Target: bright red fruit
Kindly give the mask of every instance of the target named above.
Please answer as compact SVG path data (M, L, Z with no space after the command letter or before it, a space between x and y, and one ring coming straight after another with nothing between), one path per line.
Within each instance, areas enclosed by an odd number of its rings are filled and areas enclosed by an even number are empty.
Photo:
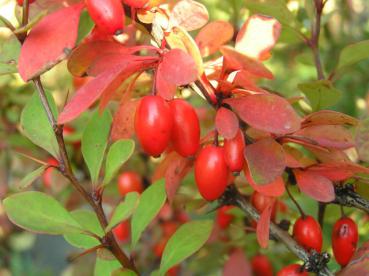
M42 176L42 180L44 185L46 188L50 188L52 184L52 177L53 171L56 169L53 167L48 167L44 172ZM48 158L47 163L52 166L58 166L59 164L57 160L53 158L49 157L51 158Z
M160 156L167 147L170 141L172 131L173 121L171 109L164 99L159 96L154 96L150 95L142 98L137 108L135 118L135 128L136 134L143 148L146 153L155 157Z
M117 226L113 229L113 232L116 237L120 242L124 242L128 241L128 240L130 236L130 225L129 221L123 221Z
M289 265L280 270L277 274L277 276L308 276L308 272L304 271L301 271L301 266L297 264L292 264L290 265Z
M232 172L240 172L242 169L245 161L244 156L245 143L243 133L239 130L236 136L232 139L225 139L224 143L225 159L227 164L229 168Z
M123 2L128 5L134 8L143 8L148 4L149 0L124 0Z
M24 0L17 0L17 2L19 6L23 6L23 4ZM35 0L29 0L29 4L31 4L35 2Z
M259 213L262 213L269 204L274 200L272 197L266 196L256 191L254 191L251 197L251 203L254 207ZM276 204L274 204L271 216L271 220L275 220L277 211Z
M264 255L258 254L252 258L251 263L253 274L253 275L258 276L273 276L273 268L271 263L268 258Z
M229 226L232 221L234 217L233 215L228 213L228 210L232 209L235 206L223 206L217 210L217 215L216 219L218 224L221 229L225 229Z
M119 193L123 196L130 192L136 192L141 193L143 190L143 185L141 179L141 177L135 172L125 172L121 174L120 174L118 178L118 187Z
M178 153L184 157L192 156L196 153L199 147L200 135L200 129L199 120L195 111L193 107L185 101L181 99L176 99L169 102L174 122L173 126L172 135L172 140L174 148Z
M125 18L123 7L120 0L85 0L86 6L89 13L91 17L101 31L105 32L112 35L122 33L124 25L123 23Z
M176 231L179 225L176 222L172 221L165 221L167 222L163 222L162 226L163 236L165 237L169 237L173 235Z
M358 231L356 223L352 219L347 217L343 217L334 224L332 236L332 246L334 255L337 262L342 266L346 266L349 262L355 252L358 240Z
M195 178L198 189L203 198L209 201L217 200L224 192L227 186L229 172L224 156L224 148L211 145L206 147L202 149L196 159L194 168L195 174Z
M321 251L323 239L322 236L322 232L319 223L311 216L306 216L304 217L300 217L295 223L293 229L293 236L298 243L308 251L313 249L319 252Z

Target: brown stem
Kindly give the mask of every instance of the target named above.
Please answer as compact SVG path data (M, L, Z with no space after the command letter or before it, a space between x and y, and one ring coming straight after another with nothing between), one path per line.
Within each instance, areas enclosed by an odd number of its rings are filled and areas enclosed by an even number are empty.
M295 199L291 193L288 187L288 184L286 184L285 187L288 195L298 209L302 217L305 218L306 216L304 212L301 207Z
M327 204L322 202L318 202L318 221L320 225L322 230L323 230L324 224L324 218Z
M57 141L59 148L59 169L62 174L68 179L69 179L73 186L82 196L93 209L96 214L101 225L104 230L108 224L105 214L102 207L100 203L95 201L93 197L87 192L79 182L75 176L70 165L69 158L67 153L63 136L63 126L58 125L53 114L49 104L43 87L39 76L32 81L35 85L42 103L44 109L47 115L49 121L54 131ZM130 269L134 271L138 274L138 272L133 262L130 261L130 260L121 249L110 230L105 237L105 241L104 246L112 252L112 253L122 265L124 267Z

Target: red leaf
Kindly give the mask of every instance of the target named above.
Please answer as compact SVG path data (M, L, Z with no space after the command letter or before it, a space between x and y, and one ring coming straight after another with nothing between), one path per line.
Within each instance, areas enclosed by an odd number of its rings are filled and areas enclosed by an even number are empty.
M192 56L183 51L179 49L173 49L163 55L163 61L159 64L158 71L167 82L178 86L187 84L195 81L198 75L197 68Z
M281 176L286 166L286 162L284 152L282 146L273 139L271 138L265 138L247 146L245 149L245 158L252 177L253 181L258 184L267 184L271 182L276 180L277 177Z
M300 127L300 119L292 107L284 98L271 94L257 94L243 97L226 100L224 101L231 105L233 109L237 112L241 119L251 126L257 129L277 134L288 134L297 131Z
M244 70L238 71L233 81L233 85L237 87L241 87L246 90L252 92L264 93L268 93L267 91L261 88L260 88L255 84L251 74Z
M77 4L75 5L61 9L44 17L31 31L25 41L21 49L18 66L19 68L19 72L23 80L27 81L39 75L48 70L61 61L66 58L75 45L77 39L79 19L83 4Z
M243 250L239 249L235 249L231 254L228 259L223 268L223 276L252 276L251 267L251 266L245 254L244 254Z
M342 113L330 110L320 110L322 111L315 112L306 116L303 120L302 123L302 127L307 127L315 125L342 125L346 124L350 125L354 125L354 126L358 124L358 119Z
M248 19L241 28L237 36L235 48L240 52L252 58L259 60L264 60L270 57L270 51L276 43L279 37L281 30L281 25L276 19L262 15L255 14L248 18Z
M65 107L58 119L58 124L64 124L78 117L81 113L89 108L104 92L116 87L119 83L117 81L122 73L122 69L119 67L107 71L101 74L83 86L77 91L75 95L71 100Z
M81 76L85 75L87 71L90 66L98 57L102 57L106 55L117 54L126 55L128 50L120 44L116 42L112 41L94 41L89 43L84 43L80 45L75 49L73 51L71 55L68 60L68 69L72 75L77 76Z
M259 244L261 248L266 248L268 247L269 239L269 229L272 211L274 206L275 200L272 200L263 211L260 215L259 221L257 223L256 231L257 239Z
M168 82L166 80L162 75L162 72L160 71L159 70L156 74L156 86L157 94L167 100L169 100L173 99L173 98L176 93L176 85Z
M112 126L111 137L113 141L117 141L117 140L130 138L134 133L134 122L135 114L138 102L139 101L132 100L128 100L128 101L121 104L117 112L115 113Z
M329 148L346 149L354 146L353 136L352 138L351 132L342 126L338 125L317 125L308 127L302 129L294 134L307 137L317 142L321 146Z
M350 162L337 162L333 163L324 163L318 164L314 166L309 167L309 171L317 173L331 180L332 181L340 181L345 180L353 176L358 173L360 173L369 174L369 169L360 165Z
M279 177L274 181L268 184L264 185L259 185L255 183L252 179L248 168L245 165L244 169L244 173L247 181L254 190L266 196L277 197L283 195L285 191L285 187L284 182L282 177Z
M216 128L220 135L227 139L231 139L235 137L238 131L239 127L239 122L237 116L230 110L226 108L222 107L217 111L215 121Z
M199 48L200 52L203 57L206 57L218 51L221 46L231 40L233 36L234 32L233 26L228 22L219 20L220 21L215 21L211 22L201 29L197 36L195 40Z
M190 31L198 29L204 26L207 22L209 18L208 12L205 6L198 2L190 0L182 0L175 4L170 16L170 21L171 25L176 26L182 26L185 30Z
M183 179L189 170L190 168L191 161L188 159L183 157L176 153L174 153L176 156L173 162L170 162L168 167L166 168L165 175L165 184L167 196L170 203L173 201L175 194L178 189L182 179Z
M229 70L244 70L257 77L270 79L274 78L272 73L260 62L249 57L239 52L233 48L229 46L222 46L220 49L225 58L225 62L226 66Z
M294 172L299 189L305 194L320 202L332 202L335 198L335 193L334 189L333 184L329 179L317 173L313 172L309 170L305 171L298 170L294 170Z

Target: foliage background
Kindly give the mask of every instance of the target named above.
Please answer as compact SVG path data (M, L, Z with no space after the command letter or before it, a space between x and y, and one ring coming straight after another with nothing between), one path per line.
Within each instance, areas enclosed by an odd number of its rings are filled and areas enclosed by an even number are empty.
M75 250L60 237L37 235L24 232L9 224L0 204L0 275L54 275L62 273L66 275L90 275L93 264L93 258L85 257L70 265L65 258ZM34 89L31 85L25 85L17 74L0 76L0 199L10 192L25 174L36 168L34 163L18 153L22 152L46 161L47 156L19 133L19 119L22 108L28 101ZM348 44L369 39L369 2L365 0L328 0L322 20L322 30L320 43L321 57L327 73L337 64L340 50ZM267 82L263 85L288 97L302 96L297 84L316 79L316 72L309 48L286 29L282 27L282 36L273 51L273 56L266 64L276 76L275 80ZM335 87L340 91L341 96L334 95L332 101L336 103L329 108L363 119L368 116L369 59L348 68L338 76L334 83ZM214 244L203 249L187 262L185 273L199 275L215 275L220 273L219 269L224 261L228 248L233 244L244 244L248 256L253 256L259 249L253 233L239 241L240 228L231 227L230 231L232 238L229 244ZM241 26L250 13L247 7L247 0L202 0L210 12L210 21L220 19L230 21L237 27ZM63 106L64 101L68 92L72 94L74 90L72 80L63 61L43 77L46 89L52 93L59 107ZM292 0L288 2L288 7L302 25L307 33L311 23L311 0ZM295 258L285 250L284 246L273 242L264 253L270 257L276 270L288 263L294 262ZM77 200L63 179L54 175L55 184L50 192L72 209ZM331 252L329 247L332 225L339 216L339 207L331 205L327 209L324 233L324 248ZM365 214L346 208L346 212L351 214L359 226L360 242L366 241L369 233L368 218ZM0 0L0 14L14 22L19 11L12 0ZM143 162L141 156L134 156L123 170L134 168L144 175L150 171L155 164ZM69 146L74 164L83 170L77 171L81 178L87 174L80 153ZM298 197L299 201L307 213L315 215L317 211L316 202L305 197ZM70 140L79 140L88 113L74 122L73 126L77 131ZM288 213L279 218L287 217L292 220L297 217L297 212L287 197L284 202L290 207ZM185 193L193 190L193 174L185 178L183 188ZM0 61L1 63L1 50L8 45L2 42L9 35L5 28L0 28ZM195 97L191 100L198 107L207 106L201 99ZM369 199L368 188L361 188L360 193ZM187 206L192 216L198 215L193 206ZM114 199L117 193L115 186L108 193ZM335 262L331 260L330 267L334 269L339 268ZM36 187L43 189L42 183L38 180Z

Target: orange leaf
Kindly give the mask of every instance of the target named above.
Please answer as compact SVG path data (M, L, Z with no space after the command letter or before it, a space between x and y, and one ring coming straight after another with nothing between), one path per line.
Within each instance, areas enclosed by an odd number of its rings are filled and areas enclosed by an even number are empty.
M369 174L369 168L364 167L360 165L356 164L352 162L336 162L332 163L323 163L315 165L316 166L309 167L309 171L317 173L331 180L332 181L340 181L345 180L353 176L358 173L360 173Z
M305 171L298 170L294 170L294 172L299 189L305 194L318 201L323 202L332 202L335 198L335 193L334 189L333 184L329 179L315 172L309 170Z
M156 86L157 94L167 100L169 100L173 99L173 98L176 93L176 85L168 82L162 75L162 71L157 71L156 76L155 84Z
M201 56L206 57L218 51L221 46L231 40L233 36L234 32L233 26L229 22L219 20L211 22L201 29L197 36L195 40L200 50Z
M66 58L75 45L77 39L80 14L83 7L82 3L61 9L44 17L31 31L27 37L21 49L18 66L20 74L23 80L27 81L37 76L50 69L56 64Z
M118 110L115 114L113 119L111 135L112 140L115 141L122 139L126 139L131 137L134 133L134 122L135 114L138 102L139 101L133 100L128 100L127 102L123 102L120 106Z
M251 126L257 129L277 134L285 134L297 131L300 127L300 122L301 120L292 107L284 98L271 94L258 94L225 100L226 103L230 104L233 109L237 112L241 119Z
M175 5L171 13L170 18L170 22L172 26L182 26L185 30L190 31L198 29L204 26L208 22L209 16L208 12L205 6L198 2L191 0L181 0Z
M276 43L279 37L281 30L281 25L276 19L267 16L255 14L248 18L248 19L241 28L237 36L235 48L240 52L252 58L259 60L264 60L270 58L270 51Z
M346 124L354 126L358 124L358 119L342 113L330 110L320 110L322 111L315 112L306 116L303 120L302 123L302 127L307 127L315 125L342 125Z
M263 248L267 248L268 246L270 229L269 231L271 216L275 201L275 199L268 204L260 215L259 221L257 223L256 232L257 238L259 245Z

